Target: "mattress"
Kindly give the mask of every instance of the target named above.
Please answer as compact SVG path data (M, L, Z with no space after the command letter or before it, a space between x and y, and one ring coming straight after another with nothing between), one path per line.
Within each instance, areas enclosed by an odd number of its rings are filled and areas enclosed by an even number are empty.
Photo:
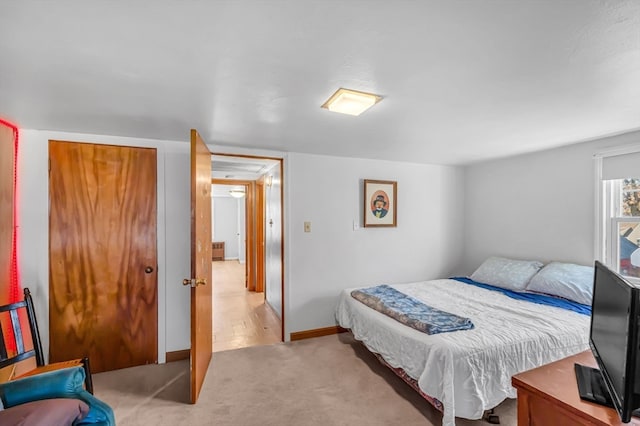
M469 330L429 335L403 325L393 319L370 308L351 297L352 288L342 291L336 310L336 317L340 326L351 330L355 338L363 343L369 350L378 354L392 367L403 369L408 376L416 380L424 393L443 402L443 426L455 425L455 416L471 419L480 419L484 411L494 407L507 398L516 398L516 391L511 385L511 375L587 350L590 322L589 316L552 306L547 306L510 298L502 293L452 280L443 279L422 282L391 285L395 289L413 297L432 307L471 319L475 327Z

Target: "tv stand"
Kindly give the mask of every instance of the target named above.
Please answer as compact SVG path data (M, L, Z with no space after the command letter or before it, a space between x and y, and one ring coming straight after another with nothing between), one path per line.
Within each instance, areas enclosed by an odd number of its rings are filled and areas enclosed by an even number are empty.
M575 372L575 364L596 368L597 364L590 350L569 357L513 376L512 383L517 390L517 410L518 426L554 425L573 426L622 426L629 425L640 426L640 418L634 417L626 424L622 423L615 409L580 399Z
M599 369L594 368L575 363L574 366L575 373L579 394L581 399L605 406L614 408L614 405L601 373Z

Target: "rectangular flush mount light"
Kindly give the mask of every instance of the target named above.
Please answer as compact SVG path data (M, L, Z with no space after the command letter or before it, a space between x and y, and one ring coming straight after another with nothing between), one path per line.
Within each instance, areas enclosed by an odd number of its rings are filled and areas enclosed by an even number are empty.
M362 92L348 89L340 88L322 105L322 108L328 109L330 111L357 116L371 107L381 100L383 97L370 93Z

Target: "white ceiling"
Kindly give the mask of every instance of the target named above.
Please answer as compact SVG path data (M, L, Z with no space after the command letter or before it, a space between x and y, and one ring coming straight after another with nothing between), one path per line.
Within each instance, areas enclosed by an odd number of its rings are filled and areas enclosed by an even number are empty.
M58 1L4 0L0 13L0 116L26 128L179 140L187 140L189 129L195 127L208 142L224 145L428 163L460 164L547 148L640 128L640 0L456 0L392 1L272 0L220 1L204 0ZM385 99L359 117L342 116L319 107L339 87L375 92Z
M279 163L278 161L264 158L254 158L240 157L221 155L212 155L212 177L218 179L226 179L251 181L256 180L266 173Z

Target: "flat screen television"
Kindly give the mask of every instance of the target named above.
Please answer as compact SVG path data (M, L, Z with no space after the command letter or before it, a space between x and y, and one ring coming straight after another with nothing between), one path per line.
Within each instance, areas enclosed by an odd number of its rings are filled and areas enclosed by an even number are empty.
M589 344L600 370L576 365L576 374L581 397L606 405L612 405L617 411L623 423L629 422L634 410L640 408L640 361L639 340L640 289L601 263L596 260L595 267Z

